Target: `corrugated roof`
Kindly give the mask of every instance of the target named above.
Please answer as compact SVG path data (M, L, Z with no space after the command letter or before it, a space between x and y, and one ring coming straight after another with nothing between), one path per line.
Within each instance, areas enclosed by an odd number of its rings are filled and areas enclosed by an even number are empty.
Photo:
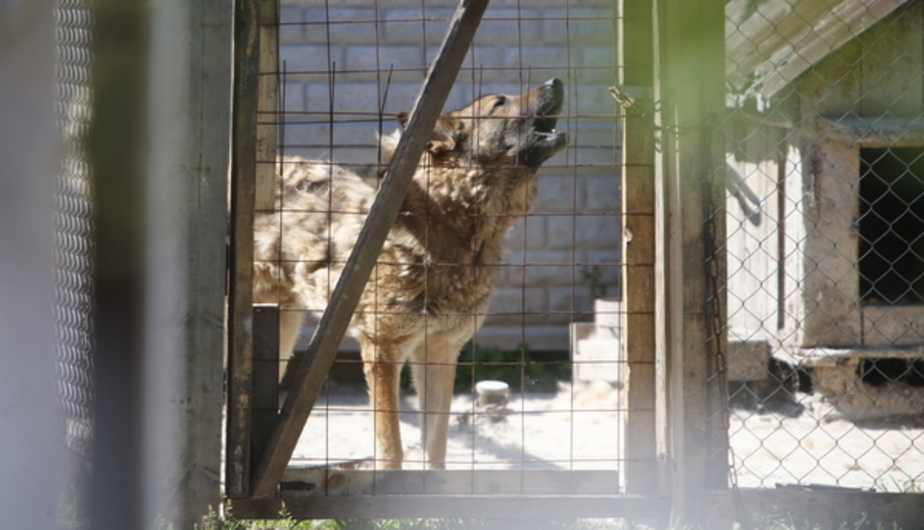
M730 83L737 89L758 93L769 98L806 70L908 1L906 0L731 0L726 7L726 72Z

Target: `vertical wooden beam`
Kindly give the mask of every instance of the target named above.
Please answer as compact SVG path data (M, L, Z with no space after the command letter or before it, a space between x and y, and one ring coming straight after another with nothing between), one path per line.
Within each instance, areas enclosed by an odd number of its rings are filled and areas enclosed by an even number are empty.
M279 30L279 0L263 0L260 5L259 46L259 68L256 143L256 163L254 207L256 211L270 210L274 209L276 163L278 143L278 133L280 117L278 102L278 92L280 75L278 62Z
M280 314L278 305L263 304L254 306L253 321L253 378L251 432L251 457L259 456L265 449L271 432L278 417L279 389L279 320Z
M249 495L250 459L250 434L252 351L252 294L251 283L253 251L253 233L256 156L257 97L259 73L259 0L235 0L234 81L232 135L231 235L228 323L228 403L226 457L226 493L229 498L242 497Z
M390 228L394 221L433 128L452 87L489 0L462 0L448 28L446 37L436 58L431 65L405 131L400 140L385 177L361 232L312 339L307 354L297 370L290 393L283 406L278 423L255 470L252 496L272 496L292 454L325 378L335 358L337 350Z
M657 490L656 456L654 286L654 143L652 121L651 89L653 81L652 58L652 5L648 0L621 1L618 33L621 39L619 88L623 103L622 136L622 194L623 326L622 357L628 364L626 425L623 431L626 461L623 465L623 476L627 494L654 495Z
M714 277L724 281L725 267L720 250L724 236L724 151L720 136L713 137L724 111L724 3L707 0L654 0L657 24L655 85L658 104L656 124L663 128L660 135L661 147L656 156L656 214L662 223L656 233L656 252L665 264L665 276L657 290L663 298L658 305L660 353L668 364L669 389L670 443L673 473L674 515L682 521L694 523L701 518L701 495L707 489L724 487L727 475L727 431L723 413L726 390L717 374L717 356L724 354L724 332L715 337L713 328L724 326L724 299L715 297Z

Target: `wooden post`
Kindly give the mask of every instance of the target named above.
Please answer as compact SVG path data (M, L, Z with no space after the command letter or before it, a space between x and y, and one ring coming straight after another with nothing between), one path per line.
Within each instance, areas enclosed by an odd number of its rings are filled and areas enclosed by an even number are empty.
M654 143L652 121L651 87L653 82L652 61L652 18L650 1L628 1L622 0L620 7L619 28L618 33L621 37L619 86L613 93L623 105L622 134L622 199L623 323L622 358L627 362L627 407L623 446L625 450L622 474L627 494L650 495L657 493L655 397L654 260Z
M277 157L279 120L280 116L278 105L279 71L278 59L279 33L279 0L263 0L260 4L259 47L259 69L257 113L255 186L254 208L257 211L270 210L274 209L276 162Z
M713 138L713 130L721 121L724 109L724 3L705 0L655 0L655 75L656 125L660 127L656 166L655 188L657 225L655 250L665 275L658 277L656 316L658 323L658 359L666 363L670 394L665 406L670 419L669 448L673 463L672 491L675 517L688 524L701 519L701 496L706 489L725 487L727 478L727 432L723 411L726 391L717 375L717 359L725 350L724 332L714 336L716 326L724 326L724 298L714 296L716 277L724 282L725 262L718 250L724 234L724 153L721 137Z
M252 457L256 457L264 451L270 434L278 418L279 388L279 325L280 311L278 305L261 304L254 306L253 321L253 373L251 443Z
M242 497L249 495L250 459L250 433L252 350L252 295L251 280L253 265L253 232L256 156L257 96L259 73L259 0L236 0L235 8L233 118L232 122L231 243L231 268L228 309L228 403L226 457L226 493L229 498Z

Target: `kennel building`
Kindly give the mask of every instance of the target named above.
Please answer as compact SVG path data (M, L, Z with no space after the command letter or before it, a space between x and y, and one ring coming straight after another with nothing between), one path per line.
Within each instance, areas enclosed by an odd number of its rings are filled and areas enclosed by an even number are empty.
M813 482L896 491L919 481L921 470L910 458L920 438L921 388L921 280L924 268L919 247L924 221L920 208L924 178L920 173L922 90L922 5L918 2L838 2L834 5L776 2L728 3L726 33L729 114L720 129L727 146L727 284L730 400L744 408L789 417L773 423L790 434L774 437L759 433L742 411L732 414L730 439L740 482L763 485ZM788 455L783 465L761 464L757 455L767 450ZM804 416L827 417L826 429ZM884 430L863 431L872 425Z

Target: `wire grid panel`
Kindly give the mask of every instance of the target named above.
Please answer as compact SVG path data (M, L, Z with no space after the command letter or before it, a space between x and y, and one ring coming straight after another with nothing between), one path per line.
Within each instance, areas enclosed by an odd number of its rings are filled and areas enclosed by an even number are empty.
M816 484L906 492L923 479L924 391L924 249L924 137L921 133L924 8L920 2L886 2L880 3L771 1L758 3L734 0L726 6L727 114L715 136L726 145L727 194L715 200L727 210L727 278L722 287L727 295L729 344L727 360L730 412L729 437L734 462L732 480L740 486L773 487L778 484Z
M531 211L515 223L506 241L507 257L492 268L497 277L489 308L476 314L454 315L483 326L460 353L450 413L447 469L615 470L619 462L619 325L594 326L594 298L619 296L619 156L616 106L607 89L616 79L614 2L587 1L578 3L495 1L488 9L447 104L447 113L489 94L518 95L555 77L563 81L566 96L556 129L569 133L569 147L542 164ZM281 3L279 65L280 109L261 111L260 122L278 124L279 154L321 161L333 173L343 171L374 179L387 163L376 137L387 138L401 126L395 116L410 109L456 5L452 0L380 4L372 0L316 7L306 2L286 0ZM373 421L355 340L347 338L296 450L293 464L320 466L366 459L376 453ZM404 381L399 405L405 469L422 468L421 429L414 387ZM500 403L488 403L473 390L480 380L506 381L509 393ZM293 308L319 312L324 303L292 305L280 299L284 319ZM296 352L304 348L313 329L310 318L297 339ZM352 222L349 210L332 206L330 215ZM603 315L618 321L618 304ZM571 349L580 342L583 358Z
M91 60L89 48L92 20L88 2L81 0L58 0L55 7L58 92L57 111L62 138L62 154L60 171L56 178L55 307L59 399L67 422L66 441L69 448L83 455L89 455L92 432L91 418L92 392L91 325L92 284L91 279L93 250L92 235L93 210L91 177L84 142L91 118L90 70Z

